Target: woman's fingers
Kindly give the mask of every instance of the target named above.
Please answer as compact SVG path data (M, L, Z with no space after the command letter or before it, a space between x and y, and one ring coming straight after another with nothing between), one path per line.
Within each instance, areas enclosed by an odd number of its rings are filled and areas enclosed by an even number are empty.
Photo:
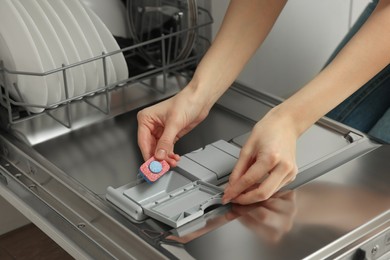
M181 129L178 129L175 123L167 123L167 124L161 136L158 140L154 154L155 158L159 160L166 160L172 167L176 167L177 161L173 155L172 157L174 144L177 140L177 135L180 130Z
M241 149L239 158L229 178L229 183L235 183L248 169L253 163L254 162L252 150L245 147Z
M240 177L234 182L229 182L229 185L226 187L223 199L223 203L232 202L244 205L255 203L261 201L267 200L282 187L294 180L297 172L296 167L282 163L278 164L268 175L266 168L260 168L258 162L251 166L247 172Z
M234 199L243 192L253 185L260 182L263 177L268 174L268 168L263 166L260 161L257 161L249 167L249 169L245 173L239 172L235 173L240 177L233 182L229 182L229 185L226 187L225 192L223 199L223 203L226 203ZM239 168L237 171L241 171ZM244 168L245 170L245 165Z
M152 129L149 128L151 128L147 122L145 115L140 112L137 116L138 120L138 127L137 136L138 144L140 148L142 155L144 159L145 160L149 159L154 153L154 149L156 146L156 139L152 133ZM153 126L152 126L153 129L155 127Z

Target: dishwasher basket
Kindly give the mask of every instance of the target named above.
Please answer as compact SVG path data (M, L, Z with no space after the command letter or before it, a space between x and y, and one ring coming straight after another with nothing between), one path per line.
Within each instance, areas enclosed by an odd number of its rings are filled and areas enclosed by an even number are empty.
M93 58L61 67L42 73L36 73L25 71L14 71L9 69L0 57L0 106L2 125L8 127L41 115L46 114L65 127L72 128L73 120L70 111L71 103L84 102L107 116L110 112L110 92L122 88L128 87L138 83L161 92L165 92L167 79L171 75L189 75L183 72L192 72L196 65L210 44L209 26L214 22L208 10L196 4L196 0L188 0L186 6L186 12L191 13L190 19L185 26L178 26L167 31L159 31L159 36L147 34L146 37L142 37L137 33L136 22L129 20L131 39L121 39L117 38L120 50L102 54ZM59 102L44 106L25 102L23 100L17 84L9 85L5 80L9 74L43 77L55 73L63 74L63 82L65 98ZM103 67L104 79L105 84L92 91L87 92L77 96L70 97L67 82L67 70L91 62L96 62ZM107 58L120 52L124 54L129 70L129 78L108 85L107 72ZM141 1L128 1L128 3L136 2L140 5L138 9L132 5L128 7L130 13L136 10L143 13L151 8ZM105 96L105 105L96 105L90 100L98 95ZM162 78L162 85L157 90L154 85L146 82L157 77ZM67 113L64 118L57 117L53 112L61 108ZM29 108L39 108L44 110L40 113L31 113ZM184 40L182 47L178 52L178 40L181 36ZM180 20L181 12L176 12L174 19ZM11 96L11 87L17 92L17 97ZM138 63L133 61L141 61L142 65ZM155 6L152 8L165 8ZM124 40L121 45L120 40Z

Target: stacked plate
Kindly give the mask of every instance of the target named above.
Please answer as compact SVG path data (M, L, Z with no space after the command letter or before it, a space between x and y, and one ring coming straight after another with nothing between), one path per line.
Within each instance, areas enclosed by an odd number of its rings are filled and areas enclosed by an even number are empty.
M8 70L21 72L40 73L46 73L59 68L79 62L83 63L65 70L66 77L62 71L40 76L17 73L6 73L6 79L0 78L2 84L10 87L9 91L13 98L30 105L25 107L31 112L38 113L43 111L45 107L51 106L66 99L80 97L86 93L90 93L109 84L128 79L128 68L122 52L107 57L105 65L103 67L103 59L89 60L102 54L116 51L120 49L114 38L106 26L94 12L77 0L0 0L0 59Z

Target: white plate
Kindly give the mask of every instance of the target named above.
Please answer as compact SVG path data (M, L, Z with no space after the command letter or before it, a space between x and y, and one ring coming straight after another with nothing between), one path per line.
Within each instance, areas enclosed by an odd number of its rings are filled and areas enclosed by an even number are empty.
M58 36L44 12L36 1L26 0L18 0L20 2L31 17L38 29L42 35L46 43L54 62L55 67L58 68L62 67L62 65L69 65L68 59L64 49ZM74 84L73 69L67 71L67 85L68 97L73 97L74 89ZM57 74L60 78L61 88L61 100L66 99L65 90L65 84L63 75L63 71Z
M77 49L81 59L84 61L93 58L94 56L85 35L84 34L73 15L62 0L46 0L53 8L67 29ZM99 85L99 79L97 65L96 60L91 62L85 63L85 71L87 83L86 88L87 92L96 90Z
M13 70L40 73L44 72L43 66L37 49L31 36L19 13L10 0L0 0L0 57L4 62L4 64L8 69ZM47 97L48 95L46 82L43 77L20 75L14 75L6 74L10 76L6 80L9 86L15 83L17 84L24 102L36 105L45 106L47 103ZM43 108L27 107L28 110L35 113L42 112ZM14 98L18 99L17 91L11 86L10 91Z
M86 6L84 6L88 14L95 26L108 52L116 51L121 49L113 36L110 31L99 17L90 9ZM129 75L128 74L128 68L124 56L122 52L111 56L115 68L117 79L117 81L121 81L127 79Z
M103 52L108 53L100 37L98 32L93 23L89 17L83 6L79 0L62 0L67 6L75 18L87 39L92 51L94 56L100 56ZM116 81L116 75L113 63L111 57L107 57L106 60L107 76L108 84L115 83ZM98 66L99 80L99 88L105 86L103 65L102 59L97 62Z
M43 68L45 72L47 72L56 68L55 64L47 45L42 35L29 14L20 2L16 0L13 0L12 2L18 11L20 15L25 23L32 37L37 49L40 56ZM47 105L50 105L59 102L61 99L61 87L60 82L59 73L54 73L43 77L46 81L47 85L48 96Z
M60 18L50 4L45 0L35 0L37 1L23 0L30 2L36 2L45 14L57 35L60 41L67 56L69 63L72 64L80 62L81 60L79 53L68 31L65 26L62 22ZM88 66L82 65L75 66L71 69L74 79L74 96L78 96L84 94L86 90L86 76L85 72L88 71Z

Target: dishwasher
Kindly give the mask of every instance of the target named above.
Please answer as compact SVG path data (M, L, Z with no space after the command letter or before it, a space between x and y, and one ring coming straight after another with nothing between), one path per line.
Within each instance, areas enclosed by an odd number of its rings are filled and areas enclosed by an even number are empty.
M220 204L223 188L253 125L282 99L236 83L219 99L203 122L175 145L176 153L183 155L179 165L154 184L148 184L137 174L143 160L137 144L137 111L168 98L180 91L190 79L196 65L210 44L212 19L209 1L183 1L131 1L134 12L151 8L165 12L174 18L174 25L154 36L136 23L130 23L133 39L124 41L121 49L129 66L129 78L112 84L106 84L97 90L45 107L43 112L33 113L27 108L33 105L11 98L8 84L1 85L0 195L76 259L389 259L390 243L390 176L389 147L371 139L363 133L327 118L322 118L299 138L297 145L297 162L299 171L295 180L266 202L245 206ZM93 59L101 62L104 75L107 78L107 58L119 52L105 53ZM85 62L82 62L34 76L42 77L52 73L62 73L73 67L82 66ZM29 73L9 70L2 61L0 65L0 75ZM284 207L274 210L280 202Z

